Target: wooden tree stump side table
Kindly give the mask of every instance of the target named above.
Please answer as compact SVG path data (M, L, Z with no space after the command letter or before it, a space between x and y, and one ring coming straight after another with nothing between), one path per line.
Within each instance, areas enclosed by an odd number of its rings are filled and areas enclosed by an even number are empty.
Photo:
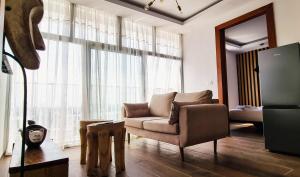
M125 147L124 149L125 144L125 140L126 130L124 127L124 121L116 123L114 123L113 127L114 143L114 147L115 163L116 173L118 173L125 170Z
M97 171L97 165L99 159L99 166L102 176L108 176L109 165L111 161L111 145L112 141L111 137L114 136L114 145L115 151L114 149L115 160L116 174L124 170L125 170L125 151L124 147L126 130L124 127L124 121L117 122L104 122L94 123L87 125L87 148L88 146L87 155L87 168L86 166L88 176L94 175Z
M80 137L81 145L81 149L80 164L86 164L86 159L87 143L87 127L89 124L105 122L109 122L108 121L98 120L83 120L81 121L80 122Z

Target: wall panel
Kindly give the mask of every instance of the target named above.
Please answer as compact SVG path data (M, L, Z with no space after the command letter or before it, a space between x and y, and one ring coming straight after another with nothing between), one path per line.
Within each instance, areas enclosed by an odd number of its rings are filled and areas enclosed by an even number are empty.
M265 50L268 48L263 48L261 49L255 50L240 54L237 54L236 58L237 60L237 73L238 77L239 99L239 103L240 105L244 105L261 106L260 90L259 81L259 76L255 70L257 68L258 60L258 51Z

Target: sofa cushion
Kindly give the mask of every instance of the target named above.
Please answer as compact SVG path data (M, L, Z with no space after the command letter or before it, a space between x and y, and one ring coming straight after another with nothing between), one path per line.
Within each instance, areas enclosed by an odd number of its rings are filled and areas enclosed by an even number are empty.
M164 117L141 117L139 118L124 118L125 123L125 127L126 126L137 128L143 129L143 122L147 121L156 120L163 119L167 119Z
M178 124L171 125L168 123L169 119L168 119L164 118L166 119L161 119L148 121L144 121L143 124L144 129L147 130L157 132L171 134L179 134L179 128Z
M140 117L144 117L149 116L149 112L148 103L138 103L132 104L128 103L124 103L124 107L126 111L126 117L129 118Z
M179 123L179 115L180 107L182 106L191 105L200 104L197 102L181 102L173 101L172 103L170 116L169 117L169 124L174 125L172 124Z
M181 102L198 102L200 104L207 104L212 103L212 91L210 90L205 90L205 91L189 93L177 93L175 98L174 101Z
M153 95L150 102L150 108L149 106L150 112L150 113L152 116L165 117L169 117L170 112L171 108L171 104L175 97L176 93L177 92L170 92L172 93L162 94Z

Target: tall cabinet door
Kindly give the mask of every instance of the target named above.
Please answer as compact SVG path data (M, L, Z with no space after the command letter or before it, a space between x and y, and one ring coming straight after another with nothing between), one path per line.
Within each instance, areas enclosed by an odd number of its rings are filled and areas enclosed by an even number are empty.
M264 130L265 142L266 148L272 151L285 152L285 153L298 154L300 155L300 108L296 109L267 109L263 109Z
M258 53L259 73L261 90L261 94L262 102L263 106L273 106L296 105L300 105L300 64L299 43L293 44L277 48L262 51Z

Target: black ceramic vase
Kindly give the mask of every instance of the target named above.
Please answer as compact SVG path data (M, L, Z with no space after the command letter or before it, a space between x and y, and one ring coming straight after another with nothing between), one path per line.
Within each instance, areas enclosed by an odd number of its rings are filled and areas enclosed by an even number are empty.
M28 147L29 148L38 148L42 144L45 139L47 133L47 129L42 126L38 125L36 125L34 121L28 121L29 126L26 127L25 138L25 143Z

